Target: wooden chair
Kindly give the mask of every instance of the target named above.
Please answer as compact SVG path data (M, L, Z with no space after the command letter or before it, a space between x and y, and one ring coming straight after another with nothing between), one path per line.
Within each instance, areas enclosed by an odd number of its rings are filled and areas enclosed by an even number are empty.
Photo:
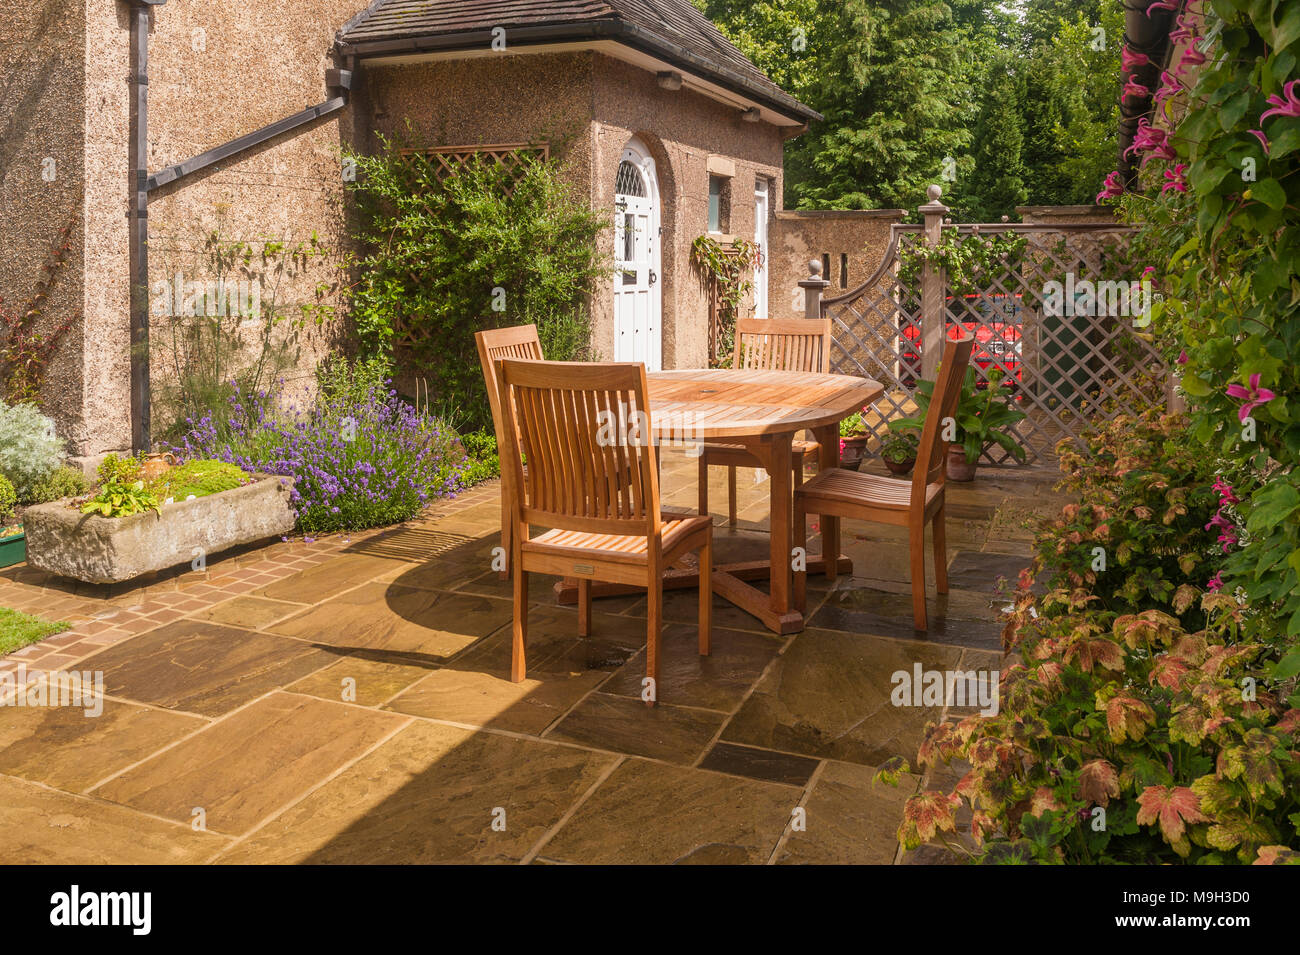
M831 319L795 319L791 320L738 319L736 323L733 367L748 370L765 370L829 372L829 355L831 340ZM699 458L699 513L709 515L708 488L708 467L725 465L728 469L728 524L735 526L737 519L736 467L762 468L762 464L742 445L726 444L706 444ZM795 486L801 485L806 459L818 460L819 446L815 441L795 440L792 444L792 466Z
M475 336L487 390L499 454L505 446L496 363L502 359L540 360L544 358L536 326L531 325L480 331ZM505 565L499 575L502 580L510 576L511 533L511 513L509 504L503 500L501 523L501 545L505 553Z
M946 344L932 400L925 419L914 471L909 481L839 469L821 472L794 492L794 527L796 547L806 547L806 514L865 520L909 527L914 626L918 631L927 629L924 538L926 523L933 523L932 531L937 593L948 593L944 498L948 441L942 440L943 420L954 416L974 340L969 336ZM795 573L794 604L802 612L806 605L806 570ZM837 555L826 555L826 575L834 581Z
M709 518L662 516L644 365L636 364L546 362L505 359L498 364L503 436L502 473L510 486L514 616L511 676L518 683L526 674L528 575L533 572L578 579L579 634L591 635L591 581L598 580L646 587L648 595L647 675L653 682L652 704L658 697L664 570L690 552L699 552L699 653L710 653L712 528ZM536 537L529 536L533 524L550 529ZM521 455L527 455L528 466L525 478Z

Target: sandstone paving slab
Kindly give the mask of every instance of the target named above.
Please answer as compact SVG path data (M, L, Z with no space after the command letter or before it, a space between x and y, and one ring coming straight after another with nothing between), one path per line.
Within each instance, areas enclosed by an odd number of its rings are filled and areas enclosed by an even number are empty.
M991 597L971 591L950 590L949 594L939 595L932 588L927 591L927 630L915 631L910 585L889 581L864 581L860 585L856 584L833 590L820 608L808 618L809 627L969 647L991 649L1001 647L1001 635L1004 624L997 609L990 605Z
M481 538L453 532L445 527L443 520L427 524L409 524L377 534L367 540L350 545L345 549L345 553L399 560L416 564L439 561L486 566L494 543Z
M268 815L298 797L403 725L401 716L329 702L302 695L279 692L270 695L98 787L95 795L164 817L189 822L196 808L204 810L207 829L236 835L245 832Z
M539 852L549 860L589 864L755 864L767 862L798 802L800 791L792 787L756 781L691 768L667 766L630 758L615 770Z
M393 662L440 663L512 620L512 604L477 595L424 590L376 581L327 600L269 628L273 632L345 651L360 649L389 651Z
M790 832L776 860L777 864L891 865L898 850L897 834L906 800L915 791L916 777L900 775L898 788L873 781L875 768L832 761L825 765L804 805L806 813L804 830Z
M895 706L890 697L895 687L894 674L901 671L912 674L917 663L925 670L956 670L962 656L959 649L922 643L876 638L866 635L809 629L796 636L723 731L722 740L806 755L877 766L894 755L914 756L926 722L941 718L942 706Z
M378 706L430 673L430 666L391 662L385 659L371 658L361 652L346 657L286 687L288 691L313 696L332 701L353 703L363 706Z
M538 736L608 677L604 672L589 670L550 672L532 668L525 680L515 683L510 680L508 668L487 672L451 667L431 672L384 707L397 712L453 722Z
M717 742L699 763L700 768L746 777L758 780L802 787L808 782L820 762L816 759L724 742Z
M991 552L960 551L949 566L949 579L950 587L989 593L993 593L1002 577L1014 589L1021 569L1029 566L1031 562L1022 555Z
M399 574L409 566L408 562L391 558L345 553L255 591L253 595L306 604L313 604L368 581L385 576Z
M598 692L588 696L570 713L547 733L547 738L562 739L599 748L687 765L696 761L727 718L723 713L673 705L661 696L658 705L649 706L638 698L621 697Z
M592 636L585 638L578 636L577 610L571 607L544 605L529 609L526 659L528 668L547 671L584 670L612 671L620 667L645 645L647 636L645 619L601 613L600 603L595 603L591 624ZM454 658L453 666L483 670L508 669L511 660L512 628L508 620L503 627Z
M143 759L170 743L209 724L202 718L104 698L100 715L89 717L83 707L0 707L0 773L31 780L72 792L82 792L107 777Z
M92 798L72 795L0 775L0 865L60 864L67 865L137 864L166 865L201 862L229 842L216 833L194 831L187 825L178 825Z
M276 621L299 612L304 608L301 604L250 596L238 596L190 614L191 619L200 620L252 630L262 629Z
M479 732L417 721L224 854L219 861L233 863L418 864L507 862L521 860L618 758L532 739ZM501 819L504 813L504 828L493 829L493 819Z
M781 643L769 636L741 631L712 628L710 656L701 656L698 651L698 626L670 625L664 627L661 638L660 676L658 690L659 700L675 704L729 712L739 705L745 694L780 651ZM645 671L645 652L640 650L601 688L604 693L640 698Z
M284 637L182 619L114 645L77 664L79 669L103 670L105 692L110 695L208 716L220 716L274 689L327 665L335 658L332 654Z

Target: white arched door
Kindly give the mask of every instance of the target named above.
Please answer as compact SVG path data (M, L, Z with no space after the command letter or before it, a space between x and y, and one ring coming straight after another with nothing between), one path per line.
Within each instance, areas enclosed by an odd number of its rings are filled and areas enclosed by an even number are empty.
M633 138L625 149L618 167L615 196L614 360L642 362L651 372L662 368L661 292L660 281L661 269L658 183L653 159L640 141Z

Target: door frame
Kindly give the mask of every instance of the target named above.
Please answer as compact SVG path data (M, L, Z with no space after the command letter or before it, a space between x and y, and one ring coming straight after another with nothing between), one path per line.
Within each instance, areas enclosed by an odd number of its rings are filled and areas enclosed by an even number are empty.
M662 303L663 270L662 265L662 209L659 183L655 161L647 146L639 137L632 136L620 154L620 164L625 161L632 163L640 170L647 186L647 197L650 207L648 240L650 244L649 267L651 277L648 300L648 307L654 330L649 343L650 353L641 359L649 372L662 370L664 318ZM614 312L615 325L613 332L616 343L619 333L616 308ZM613 288L613 295L617 297L619 288L617 276ZM615 204L618 199L616 171Z
M769 277L770 273L770 239L771 187L769 181L760 177L755 180L755 242L759 247L760 258L755 268L754 285L754 312L755 318L765 319L770 317Z

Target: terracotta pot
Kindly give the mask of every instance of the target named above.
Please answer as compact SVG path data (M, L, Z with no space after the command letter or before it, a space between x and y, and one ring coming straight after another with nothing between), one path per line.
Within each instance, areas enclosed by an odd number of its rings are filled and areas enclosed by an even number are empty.
M864 434L846 436L841 438L840 467L856 470L863 459L869 436Z
M956 445L950 445L946 465L947 479L957 482L969 482L974 480L978 462L968 462L963 447Z
M915 456L903 462L896 462L882 458L886 467L892 474L900 476L905 476L911 471L915 464Z
M141 478L146 481L151 481L160 476L172 467L176 466L177 462L176 456L169 452L163 453L153 453L145 455L141 466Z

